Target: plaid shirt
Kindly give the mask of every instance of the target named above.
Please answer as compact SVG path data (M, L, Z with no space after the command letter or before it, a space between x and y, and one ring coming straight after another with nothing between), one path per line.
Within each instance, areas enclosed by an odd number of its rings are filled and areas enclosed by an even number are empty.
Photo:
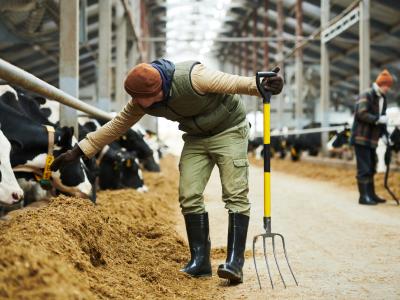
M386 97L378 91L377 86L374 86L366 92L360 95L356 103L353 127L352 129L351 144L364 145L372 148L376 148L378 144L378 141L383 132L382 127L383 126L376 123L380 115L386 115L386 105L387 107ZM383 100L383 107L381 113L379 110L379 101L382 96Z

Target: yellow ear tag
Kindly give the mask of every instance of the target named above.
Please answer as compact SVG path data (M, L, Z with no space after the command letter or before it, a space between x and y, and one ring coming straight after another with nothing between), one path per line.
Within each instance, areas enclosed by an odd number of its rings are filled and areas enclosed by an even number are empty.
M132 160L130 159L129 158L126 162L126 167L130 168L131 166L132 168Z
M43 175L42 179L49 180L51 177L52 172L50 168L51 165L54 160L54 156L52 155L47 155L46 160L44 171L43 170Z

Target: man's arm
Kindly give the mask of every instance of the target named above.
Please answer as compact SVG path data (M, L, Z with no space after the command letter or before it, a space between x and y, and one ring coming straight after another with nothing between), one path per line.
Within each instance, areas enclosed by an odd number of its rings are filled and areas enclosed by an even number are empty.
M127 131L131 127L140 120L145 113L143 111L140 107L131 100L130 100L119 114L110 121L105 124L97 130L88 134L85 139L81 140L78 144L79 147L87 158L91 158L101 149L106 145L109 144Z
M369 113L369 104L366 93L365 95L361 95L356 104L356 109L355 113L356 117L357 120L365 123L374 124L378 121L379 117L373 114Z
M208 68L202 64L198 64L193 67L191 78L193 87L198 93L202 94L213 93L236 94L244 94L248 95L259 96L259 93L257 88L255 76L249 77L234 75L226 73Z

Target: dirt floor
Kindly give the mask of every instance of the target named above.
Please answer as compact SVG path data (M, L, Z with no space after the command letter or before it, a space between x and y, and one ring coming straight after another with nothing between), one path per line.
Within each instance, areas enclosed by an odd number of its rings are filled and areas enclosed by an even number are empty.
M400 288L395 281L400 271L400 210L393 202L375 207L362 207L357 204L357 193L354 187L354 171L287 161L272 161L273 230L285 235L290 261L300 284L297 288L283 262L282 251L277 252L288 288L284 290L275 268L271 268L276 287L273 291L269 285L265 266L258 243L257 260L261 269L263 290L259 289L252 261L252 236L262 232L262 168L252 165L250 169L250 196L252 208L247 245L244 284L232 287L214 274L212 278L191 279L178 271L188 259L185 228L177 201L178 176L176 158L168 157L162 161L163 172L159 174L145 174L146 183L151 188L149 193L141 194L133 190L110 191L100 192L96 207L82 199L63 197L55 198L45 207L12 212L10 220L0 223L0 299L258 299L400 299ZM210 215L210 232L212 243L212 261L214 273L219 263L224 262L227 230L227 215L222 201L218 173L214 171L205 193L207 209ZM400 181L397 173L391 180L397 193Z
M273 160L272 165L272 232L279 232L285 236L289 258L299 283L297 288L285 263L282 249L278 242L277 249L279 263L288 288L283 287L273 260L270 244L266 246L275 288L271 289L262 252L262 243L258 241L256 257L260 271L263 290L259 289L250 251L244 269L245 284L232 287L222 287L221 299L400 299L400 287L395 280L400 272L400 233L400 209L393 201L374 207L359 206L357 200L358 194L353 182L354 173L350 171L301 162L297 163ZM227 216L222 200L218 173L215 169L205 192L206 204L210 217L210 233L213 248L226 246ZM253 236L262 232L263 190L263 169L253 165L250 169L250 197L252 208L246 249L251 249ZM223 257L213 260L214 269L223 261ZM184 226L178 224L178 232L184 237ZM392 179L398 192L397 173ZM215 275L212 280L217 285L223 285Z
M273 159L271 163L272 165L272 172L277 171L286 172L298 176L313 179L315 179L326 182L333 182L344 188L348 188L352 189L357 188L356 176L356 172L355 168L344 168L339 166L337 167L322 165L307 161L293 162L288 159L283 160L279 159ZM389 186L398 198L400 197L400 172L391 172L389 176ZM382 173L377 174L375 179L376 191L379 195L388 199L392 199L387 191L384 187L384 174ZM250 157L251 162L255 165L261 167L263 166L263 161Z

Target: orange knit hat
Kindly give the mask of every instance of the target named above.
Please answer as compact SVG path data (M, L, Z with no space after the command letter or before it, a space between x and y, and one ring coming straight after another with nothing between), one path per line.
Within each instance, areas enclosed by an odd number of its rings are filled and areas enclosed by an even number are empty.
M160 92L162 85L162 80L158 70L153 67L149 64L145 63L141 63L132 68L125 79L124 83L124 87L127 93L134 98L137 97L151 97L155 96Z
M391 87L393 83L393 78L392 76L387 69L384 69L378 76L375 82L381 87L382 86L386 86Z

